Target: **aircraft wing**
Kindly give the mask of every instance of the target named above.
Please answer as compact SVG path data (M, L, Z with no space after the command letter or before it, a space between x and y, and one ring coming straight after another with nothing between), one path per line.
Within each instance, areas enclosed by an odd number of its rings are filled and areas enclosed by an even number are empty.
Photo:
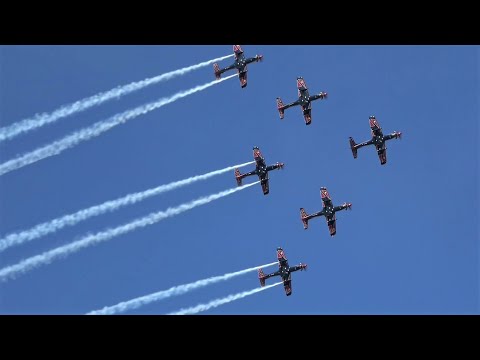
M278 250L277 248L277 258L279 262L284 261L288 260L287 259L283 249L279 248Z
M300 77L298 78L297 79L297 85L298 93L298 97L301 97L304 92L308 90L308 88L306 84L304 79Z
M386 164L387 160L387 153L386 148L383 149L377 152L378 154L379 159L381 164L382 165Z
M331 236L334 236L336 233L336 218L334 213L333 216L331 218L327 219L327 223L329 230Z
M370 118L369 121L369 123L371 130L377 130L381 129L381 128L378 122L375 118Z
M322 201L330 200L331 202L331 198L326 187L322 187L321 190L321 197Z
M246 87L247 85L247 75L246 64L245 67L243 71L241 73L239 70L239 80L242 88Z
M257 147L255 147L253 151L253 156L255 161L257 161L257 159L264 159L264 158L259 148Z
M241 45L233 45L233 52L235 56L236 59L241 53L243 53L243 51L241 47Z
M286 296L290 296L292 293L291 278L291 274L289 274L288 280L284 280L284 288L286 295Z
M266 195L269 193L269 179L267 178L263 180L262 179L261 183L263 194Z
M312 106L311 101L307 106L302 108L304 118L305 122L306 125L310 125L312 120L311 114L312 108Z

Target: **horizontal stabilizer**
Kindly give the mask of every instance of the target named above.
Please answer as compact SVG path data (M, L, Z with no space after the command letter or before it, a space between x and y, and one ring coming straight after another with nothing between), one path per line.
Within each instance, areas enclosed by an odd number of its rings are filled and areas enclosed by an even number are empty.
M304 229L308 229L308 215L305 211L304 208L300 208L301 215L301 219L304 227Z
M283 110L284 105L282 100L280 99L282 98L277 97L276 100L277 104L277 108L279 112L280 118L281 119L285 118L284 117L284 108Z
M214 72L215 76L218 81L221 77L221 74L219 66L217 63L215 63L213 64Z
M260 269L262 268L258 269L258 275L261 287L264 287L265 285L265 274L264 274L262 269Z
M237 185L237 186L241 186L242 184L242 177L240 172L239 169L235 169L235 174Z
M356 144L353 138L351 137L349 137L349 141L351 149L354 159L358 158L357 157L357 148L355 146Z

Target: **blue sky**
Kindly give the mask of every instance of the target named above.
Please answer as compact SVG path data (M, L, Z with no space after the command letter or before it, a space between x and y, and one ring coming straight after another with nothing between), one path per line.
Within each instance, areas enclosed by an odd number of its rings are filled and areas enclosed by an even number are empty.
M201 314L470 314L479 312L478 177L478 48L465 46L284 46L242 45L247 57L264 54L264 62L249 65L248 86L243 90L235 78L141 116L60 154L0 176L0 236L26 229L44 221L131 193L252 160L252 146L259 146L268 163L285 162L285 169L270 173L270 195L264 196L259 185L79 252L0 284L0 314L80 314L178 285L275 261L277 246L283 246L290 264L308 263L308 271L293 273L293 295L287 298L280 286L208 311ZM232 45L197 46L0 46L0 123L1 127L111 88L232 53ZM119 226L144 215L237 186L232 172L149 199L0 253L1 268L103 229ZM120 112L215 79L211 65L181 77L155 85L0 144L1 163ZM127 314L162 314L260 286L255 271L235 279L145 306ZM388 141L388 164L381 166L373 147L362 148L354 161L347 141L350 135L358 142L370 139L368 116L374 114L385 132L403 131L403 139ZM310 213L321 209L320 186L327 186L335 205L351 201L353 210L337 213L337 236L330 238L324 218L312 219L308 230L304 230L298 213L301 206ZM306 127L299 107L289 109L280 121L274 100L279 95L285 103L297 99L296 76L303 76L312 94L327 91L330 97L312 104L312 124ZM230 58L219 63L223 67L231 64Z

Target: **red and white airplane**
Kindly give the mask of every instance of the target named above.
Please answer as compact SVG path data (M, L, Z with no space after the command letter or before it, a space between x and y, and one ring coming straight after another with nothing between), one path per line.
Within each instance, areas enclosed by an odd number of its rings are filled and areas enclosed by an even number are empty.
M265 274L261 268L258 271L258 276L261 287L265 286L265 280L271 277L278 276L282 278L286 296L290 296L292 294L291 277L291 273L299 270L302 271L307 269L307 264L303 264L301 263L298 265L290 267L288 261L282 248L278 246L277 251L277 255L279 270L275 272L269 274Z
M298 99L290 104L284 105L284 104L280 97L276 97L277 106L278 112L279 110L280 119L284 119L284 111L289 108L293 106L301 106L306 125L310 125L312 120L311 115L311 102L320 99L326 99L328 95L326 92L321 92L317 94L310 96L305 81L302 77L298 77L297 80L298 95Z
M375 145L377 152L381 165L386 164L387 160L386 145L386 141L395 138L401 139L402 133L397 131L387 135L383 135L382 129L376 119L373 115L369 117L369 122L371 130L372 139L358 144L356 144L353 138L349 136L350 145L354 159L358 158L357 157L357 152L359 148L370 145Z
M216 63L213 64L214 69L214 73L217 80L221 78L221 74L225 72L233 69L237 69L238 74L241 86L244 89L247 85L247 65L251 63L256 62L263 61L263 55L257 55L251 58L246 58L242 49L240 45L233 45L233 50L235 58L234 63L222 69L220 69L219 65Z
M260 181L262 188L263 194L266 195L269 193L269 171L277 169L281 169L284 167L284 163L278 162L275 164L267 166L265 160L265 159L257 146L253 146L253 153L254 159L256 163L256 168L248 173L241 174L238 168L234 170L236 180L238 186L242 186L242 179L249 176L257 175Z
M321 198L323 203L323 208L321 211L308 215L304 209L305 208L300 208L301 218L304 228L304 229L308 229L308 221L314 217L325 216L327 224L329 228L330 235L333 236L336 234L336 218L335 213L342 210L347 209L351 209L352 204L346 202L339 206L334 206L326 187L320 187Z

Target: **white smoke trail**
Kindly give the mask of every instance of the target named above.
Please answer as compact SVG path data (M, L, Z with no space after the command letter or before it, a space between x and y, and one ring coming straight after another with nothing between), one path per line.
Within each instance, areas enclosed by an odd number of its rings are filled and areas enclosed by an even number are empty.
M191 307L167 314L168 315L185 315L196 314L219 306L254 294L268 289L281 284L284 282L279 282L274 284L263 287L256 288L251 290L232 295L222 298L214 300L206 304L200 304L194 307Z
M29 131L54 122L60 119L76 113L84 111L94 106L97 106L109 100L114 99L160 82L165 81L211 64L215 62L223 60L233 56L233 54L214 59L173 71L157 76L145 79L141 81L135 82L125 85L116 87L108 91L97 94L92 96L61 107L51 113L36 114L34 117L25 119L6 127L0 128L0 142L11 139L16 136Z
M85 315L111 315L135 309L153 302L173 296L180 295L199 288L222 281L225 281L258 269L278 264L278 262L273 262L269 264L258 266L235 272L225 274L220 276L216 276L201 280L192 283L175 286L167 290L161 291L137 298L108 307L105 307L99 310L89 312Z
M79 240L32 257L25 259L14 265L8 266L0 269L0 281L4 281L15 276L32 270L41 265L50 263L57 258L66 256L76 252L82 249L124 234L145 226L154 224L166 218L174 216L198 206L206 204L244 189L258 183L258 181L253 183L227 190L198 199L166 210L150 214L142 218L137 219L129 223L91 235L88 235Z
M188 185L201 180L205 180L232 170L236 168L252 164L254 161L228 167L223 169L214 171L201 175L194 176L186 179L174 182L143 191L126 195L126 196L84 209L37 225L30 229L15 233L11 233L0 240L0 253L10 247L22 244L57 231L67 226L72 226L91 217L100 215L107 212L111 212L125 206L134 204L150 197Z
M63 151L74 146L83 141L93 138L114 127L129 120L159 108L187 96L206 89L214 85L237 76L236 74L201 85L195 87L188 90L179 92L172 96L161 99L155 102L149 103L113 116L106 120L100 121L88 127L82 129L52 143L20 156L0 164L0 175L4 174L35 162L51 156L57 155Z

